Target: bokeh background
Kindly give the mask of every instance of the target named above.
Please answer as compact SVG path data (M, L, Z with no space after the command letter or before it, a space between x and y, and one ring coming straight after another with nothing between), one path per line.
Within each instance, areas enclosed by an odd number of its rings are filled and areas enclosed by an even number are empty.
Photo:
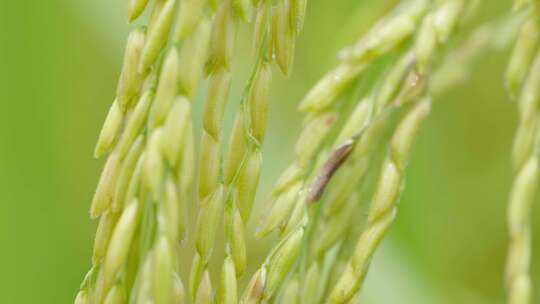
M0 247L0 303L71 303L78 289L78 285L89 267L96 222L89 220L87 212L103 161L92 159L93 145L114 94L126 36L130 27L126 21L126 1L81 0L6 1L0 2ZM504 303L503 274L507 240L505 221L506 202L511 182L510 150L517 120L515 107L506 96L502 78L509 51L485 51L475 64L475 71L468 82L437 98L431 115L418 138L408 172L407 183L396 222L376 255L364 290L363 303ZM299 129L301 117L295 110L297 103L313 83L335 63L337 51L351 42L396 1L344 0L310 0L305 28L298 43L294 74L289 79L276 75L272 95L269 136L264 148L265 158L262 188L258 199L263 200L273 180L292 158L292 146ZM239 77L233 85L230 114L237 103L245 76L252 61L245 38L240 38L236 62ZM509 12L510 1L483 1L483 8L472 22L472 27ZM534 226L534 261L532 267L535 287L540 291L540 220L536 220ZM532 218L539 219L540 204L536 204ZM239 36L248 36L247 30L242 30Z

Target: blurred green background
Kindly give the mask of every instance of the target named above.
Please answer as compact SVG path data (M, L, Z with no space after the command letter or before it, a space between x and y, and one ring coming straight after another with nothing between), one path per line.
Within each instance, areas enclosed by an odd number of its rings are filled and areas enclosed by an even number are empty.
M0 171L2 247L0 258L3 268L0 272L1 303L72 303L79 284L90 265L91 251L96 223L90 220L87 212L103 161L92 159L93 145L114 94L127 32L126 1L80 0L11 1L3 0L0 5ZM503 274L507 240L505 221L506 202L511 182L510 151L517 118L515 107L506 97L502 78L509 51L483 53L469 82L437 98L433 111L418 139L408 173L406 190L402 199L397 220L376 256L364 290L364 303L504 303ZM292 145L297 134L301 117L295 110L297 102L315 81L336 62L336 52L351 42L396 1L342 0L327 1L311 0L309 6L305 29L299 40L294 73L289 79L277 75L273 89L269 134L265 147L262 199L274 179L292 158ZM484 1L482 9L473 24L480 24L510 10L508 1ZM534 226L534 261L532 266L536 289L540 290L540 219ZM247 51L239 51L235 61L244 76L252 60ZM234 85L231 114L238 99L243 79L238 79ZM537 203L532 217L538 220L540 210ZM239 49L247 48L245 41L240 43ZM239 35L248 35L244 29Z

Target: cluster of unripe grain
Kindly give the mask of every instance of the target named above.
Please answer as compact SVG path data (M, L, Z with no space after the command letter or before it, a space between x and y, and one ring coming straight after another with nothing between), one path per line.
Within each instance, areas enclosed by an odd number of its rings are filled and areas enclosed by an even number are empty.
M238 303L237 279L246 271L247 255L244 234L244 228L250 216L257 189L261 169L262 157L260 149L266 133L271 75L270 65L274 57L283 72L287 75L291 68L296 37L302 25L306 2L301 0L289 1L285 0L277 1L274 6L271 1L264 0L255 2L253 8L240 9L240 17L247 18L250 11L254 17L254 33L253 42L256 58L256 62L242 98L234 123L227 153L222 152L223 140L219 133L230 77L226 75L231 52L221 52L220 60L214 60L209 64L217 82L211 84L209 96L204 115L204 127L201 151L199 182L199 200L210 200L207 206L201 206L197 225L196 240L197 254L193 262L189 288L195 295L215 242L217 225L223 217L225 237L225 259L222 269L220 286L216 297L217 303ZM221 18L232 18L232 10L242 7L241 3L230 3L226 1L221 5L231 12ZM224 39L225 33L217 33L213 42ZM222 44L231 49L234 44L234 40ZM223 165L221 160L224 153L225 155ZM223 25L230 23L222 20Z
M272 203L256 233L259 238L277 231L279 239L242 292L239 280L247 269L248 257L244 230L252 212L262 165L261 148L266 132L273 61L286 76L291 72L296 40L303 24L307 0L154 0L148 26L134 29L128 37L118 89L98 139L94 156L107 156L90 211L91 218L99 218L91 269L82 284L75 303L201 303L353 303L358 297L373 255L395 218L411 147L421 125L431 109L431 83L435 94L466 78L464 67L442 66L440 73L433 73L437 57L462 20L477 3L461 0L406 0L355 44L340 53L338 65L321 79L306 95L298 108L306 116L294 150L294 160L278 179L271 193ZM510 304L531 304L532 290L528 270L530 262L530 212L538 174L540 67L538 44L537 3L531 0L516 0L515 8L525 13L506 76L508 89L518 101L520 122L514 145L515 180L509 203L510 246L507 267L507 281ZM236 114L226 152L223 120L233 76L233 60L238 29L244 21L252 22L255 61ZM193 237L195 252L186 289L180 276L179 251L187 233L187 209L192 200L192 188L196 188L197 216ZM462 47L448 57L450 62L467 62L493 40L494 28L476 30ZM202 135L198 152L195 146L191 107L200 80L206 76L208 80L208 93L201 121ZM365 74L373 72L375 81L362 94L344 122L340 123L340 102ZM210 264L220 229L226 237L219 282L212 284L212 276L219 270L211 269ZM149 5L149 0L129 0L128 15L130 21L136 20ZM384 72L371 69L384 59L392 63Z
M522 11L525 15L511 56L506 75L506 83L511 96L517 100L518 107L519 121L513 149L514 181L509 199L508 212L509 245L506 268L506 282L508 303L515 304L525 304L532 303L532 284L529 272L531 252L531 218L532 204L537 190L538 170L539 119L540 81L540 50L538 46L540 31L538 21L538 3L534 1L514 1L514 7L516 11Z
M288 75L294 56L295 40L303 24L306 0L259 1L239 0L155 0L153 5L148 26L135 29L129 36L116 97L107 116L95 150L96 157L108 155L91 207L91 218L101 217L96 237L92 268L82 285L75 303L182 303L189 298L195 303L238 303L236 280L246 269L246 252L243 228L248 219L255 196L262 159L260 149L266 129L271 74L270 63L274 57L282 71ZM240 20L250 21L254 15L254 43L257 59L237 116L225 165L221 163L223 154L222 121L230 87L236 32ZM209 90L203 118L203 133L199 158L199 174L197 197L199 212L194 238L196 250L187 293L178 274L178 250L186 232L186 206L190 202L196 158L191 112L191 103L199 81L206 74L209 78ZM222 213L225 219L226 253L223 266L221 285L217 294L213 290L208 267ZM127 12L130 22L140 17L149 5L148 0L130 0Z
M148 27L135 28L129 36L116 98L106 119L96 147L95 157L109 154L94 197L90 213L92 218L101 217L96 236L93 266L82 285L75 303L183 303L185 298L183 284L179 274L178 248L185 236L186 226L186 208L190 200L194 172L195 152L191 112L191 101L198 82L203 75L207 57L211 12L202 1L155 0ZM131 0L129 4L128 16L130 21L137 19L149 5L147 0Z
M395 207L399 197L408 152L419 125L430 109L429 98L419 99L424 93L424 75L429 68L436 49L447 41L465 7L463 1L448 1L436 6L427 1L416 1L382 21L354 46L342 52L341 63L312 89L300 105L300 110L308 113L304 130L307 135L301 135L296 147L296 161L287 169L277 183L273 192L275 202L258 234L263 235L278 229L283 243L294 230L300 229L307 238L296 246L308 251L299 258L311 261L306 267L302 262L291 264L293 275L284 285L281 297L305 303L318 302L346 303L356 296L367 269L368 262L387 228L394 219ZM358 242L362 250L351 257L359 266L353 269L347 266L327 299L325 293L330 276L336 276L334 267L324 267L326 253L343 242L349 228L348 222L358 203L358 186L370 164L371 146L380 139L381 125L386 125L396 107L404 109L399 113L400 121L389 144L388 158L383 163L380 179L371 204L367 225ZM399 48L416 34L415 43L381 80L376 93L361 100L344 126L331 153L321 151L323 140L331 127L323 117L330 115L336 101L357 77L379 58ZM325 168L320 160L329 157L329 163L345 141L352 138L354 147L351 154L336 176L342 183L336 182L335 188L328 189L329 199L321 212L313 212L311 206L320 196L312 197L309 193L316 187L321 187L319 181L308 182L315 173ZM265 276L267 268L263 267L258 274L259 278ZM321 229L316 232L314 238L310 229ZM335 259L335 249L331 254L330 260Z
M404 186L404 176L410 148L421 124L429 112L431 105L430 97L426 96L425 84L435 53L439 47L447 42L465 8L465 2L450 0L428 8L420 23L413 46L404 56L403 62L397 64L384 81L387 84L399 79L402 84L397 86L391 85L381 92L398 92L393 99L385 98L381 101L375 103L376 113L386 108L391 100L393 106L406 107L391 137L386 158L384 159L376 187L370 203L366 225L357 241L356 248L347 263L343 272L332 289L327 299L327 303L346 303L355 297L359 291L366 275L374 252L394 219L396 215L400 194ZM382 96L393 96L390 94Z
M215 239L226 198L225 190L220 182L221 164L223 117L229 93L232 73L232 59L235 45L238 17L231 1L226 0L215 4L217 9L210 35L210 56L206 68L209 75L209 89L203 116L203 133L200 148L198 185L198 197L199 213L196 226L195 235L196 252L192 265L189 286L191 300L196 303L205 303L213 300L213 293L208 264L213 251Z

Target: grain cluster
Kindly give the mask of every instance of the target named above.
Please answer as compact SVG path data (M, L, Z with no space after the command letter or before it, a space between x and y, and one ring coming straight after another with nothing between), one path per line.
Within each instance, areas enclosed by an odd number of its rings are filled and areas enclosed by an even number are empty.
M148 18L147 25L134 27L128 37L117 91L98 138L94 155L106 159L90 208L91 219L99 219L91 265L74 303L152 303L243 304L274 303L357 303L376 250L396 218L413 144L438 95L468 80L473 62L487 49L503 49L516 37L506 75L506 85L519 110L519 123L513 149L514 181L509 201L508 220L510 239L506 273L508 304L532 304L532 285L529 273L531 250L531 207L538 179L540 72L538 5L534 0L515 0L513 15L475 28L467 35L458 35L481 5L479 1L451 0L403 0L352 45L339 52L337 65L314 84L297 106L304 117L291 162L274 183L267 203L258 210L254 208L263 166L262 148L267 130L274 68L286 76L292 72L296 44L305 20L307 0L128 0L128 20L132 22ZM235 60L243 27L249 28L251 46L250 71L239 102L230 103L231 84L236 77ZM277 238L259 265L253 265L249 258L252 243L246 241L249 232L261 239L272 234ZM201 117L195 117L192 110L200 89L207 93ZM229 138L225 138L224 116L231 103L235 114ZM253 212L261 217L255 232L246 229Z

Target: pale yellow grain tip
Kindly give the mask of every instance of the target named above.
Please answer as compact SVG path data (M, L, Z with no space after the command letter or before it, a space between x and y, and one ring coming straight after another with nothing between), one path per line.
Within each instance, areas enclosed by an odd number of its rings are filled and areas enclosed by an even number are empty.
M272 190L272 196L278 196L286 190L293 184L297 181L302 178L304 170L296 163L292 163L285 170L278 179L274 186Z
M204 264L207 263L212 253L216 237L217 230L223 214L224 206L224 191L220 186L216 191L201 203L201 208L197 222L196 231L196 249Z
M199 198L203 199L212 193L217 187L219 179L221 150L221 143L206 133L203 133L201 144L199 164L199 177L198 190Z
M353 297L356 290L358 288L359 282L353 269L351 265L348 263L343 273L339 279L336 285L332 290L328 296L327 303L332 304L342 304L347 303Z
M298 228L300 226L305 226L308 219L307 214L307 209L306 192L305 190L301 190L298 196L297 201L292 212L289 217L287 221L283 222L280 228L280 236L283 237L288 235Z
M273 16L272 35L274 46L276 60L281 70L285 75L289 75L293 64L296 39L296 32L290 25L290 1L279 1L273 11Z
M247 265L246 243L244 229L244 223L236 206L236 202L232 201L228 201L225 212L225 233L228 243L228 249L230 250L230 254L234 263L236 276L239 277L244 273Z
M300 226L286 238L276 251L271 257L267 265L268 274L263 297L265 299L270 299L282 284L284 280L299 254L304 234L304 227Z
M106 212L101 216L96 233L94 244L93 258L93 264L98 265L106 254L109 242L116 220L116 216L111 212Z
M199 287L197 291L197 293L194 304L212 304L214 299L213 298L213 291L210 276L208 272L209 271L205 271L202 277L202 279Z
M129 185L133 177L137 164L139 160L144 147L144 142L143 135L139 135L139 138L136 139L123 162L120 170L116 187L113 201L112 210L115 212L121 211L124 205Z
M401 183L401 175L394 162L388 160L384 163L378 187L375 193L369 215L369 221L372 222L385 215L394 204L396 197L398 196Z
M192 120L191 117L188 123L185 136L181 159L181 164L177 168L178 186L182 194L181 196L185 201L189 201L193 193L193 184L196 167L196 156L197 158L196 151L195 138Z
M399 46L413 34L416 28L416 24L413 17L406 14L404 15L398 15L388 20L369 35L364 43L358 44L350 55L350 59L358 61L370 60L385 54Z
M401 169L404 169L407 161L409 159L410 149L421 125L431 110L431 101L427 98L417 103L415 106L398 126L393 135L391 141L392 151L394 160Z
M173 259L174 259L172 246L166 236L162 235L157 241L154 255L154 259L153 290L153 296L155 304L164 303L170 303L173 292L174 277L173 275L174 263Z
M510 228L513 236L521 232L528 221L529 214L534 197L536 193L538 176L538 160L536 157L532 157L524 164L523 168L517 176L510 197L510 206L508 213Z
M98 158L106 153L110 151L119 135L121 128L124 116L122 110L121 110L117 100L115 100L112 105L108 113L101 131L94 152L94 157Z
M120 164L119 165L118 153L112 153L108 158L106 162L98 183L92 202L90 210L90 215L92 219L96 218L111 206L113 201L114 197L115 188Z
M145 185L154 195L153 199L157 200L158 198L160 186L163 178L163 170L164 166L162 157L161 152L161 142L162 130L158 129L153 131L150 137L146 146L145 154L145 158L143 170L143 181Z
M240 173L236 184L238 191L238 206L242 219L246 222L249 220L255 199L261 173L262 159L262 153L259 151L251 151L248 155L244 165Z
M311 162L313 157L318 150L323 140L331 129L336 120L336 114L331 112L323 113L309 119L309 120L305 125L295 145L295 152L298 163L305 168Z
M262 143L267 129L268 111L268 107L272 74L269 63L263 63L257 72L253 82L253 85L250 89L248 100L248 107L250 115L250 125L251 135L260 143Z
M129 22L133 22L136 19L143 13L145 8L146 8L148 1L149 0L129 0L128 7L128 18Z
M153 127L161 125L164 121L168 113L173 102L174 102L177 91L178 63L178 53L176 48L171 48L168 52L163 63L156 93L151 111L150 124Z
M266 216L263 224L257 232L257 237L263 237L268 234L288 220L295 206L298 202L299 192L302 186L301 182L297 182L297 183L291 186L287 192L285 192L277 197L270 211Z
M220 5L215 17L211 37L209 58L207 66L207 71L211 73L221 67L229 69L234 50L236 35L236 22L232 13L232 8L227 2Z
M170 110L164 123L161 141L162 151L169 164L174 168L181 153L182 148L185 143L184 139L187 126L190 121L191 113L191 106L187 98L181 96L177 96Z
M125 52L123 65L117 89L117 99L121 110L124 111L131 105L133 98L137 96L144 75L138 71L138 65L141 58L146 39L146 28L140 27L132 31L129 35Z
M138 213L139 203L135 201L125 208L121 215L113 232L108 250L104 262L104 280L109 284L113 282L122 266L126 261L137 226L138 222Z
M262 300L267 278L266 268L262 267L253 275L244 292L240 301L240 304L258 304Z
M205 7L206 1L196 0L183 0L180 1L174 33L173 35L175 43L179 42L193 32L199 23L203 11Z
M394 220L397 212L398 211L394 208L390 210L375 222L370 222L368 226L361 235L351 259L351 265L359 282L356 291L361 287L368 270L373 253L374 253L384 236L386 232Z
M179 66L180 73L178 79L179 87L183 93L190 97L194 95L197 85L203 74L205 64L208 58L209 46L211 34L211 22L203 18L194 33L184 39L183 46L180 51Z
M241 110L237 114L233 126L233 128L229 144L229 151L228 151L225 163L225 177L224 179L226 184L230 184L238 173L238 171L242 164L243 160L248 148L247 144L247 140L245 134L245 117L246 113Z
M131 113L121 136L118 143L118 148L119 158L123 159L131 148L134 141L140 134L144 127L148 114L152 101L154 94L150 89L144 92L139 101Z
M365 69L367 65L363 63L357 64L342 64L331 71L315 84L300 103L299 108L300 112L319 112L329 108L333 105L339 96L355 77L356 77Z
M146 153L142 152L138 160L134 170L133 175L129 183L126 194L122 203L124 206L127 203L132 202L136 198L137 198L140 192L142 182L142 176L144 168L145 162L145 154Z
M176 186L172 176L169 175L166 180L165 187L164 204L160 206L160 220L160 225L159 229L165 232L171 242L177 241L179 234L181 239L185 230L185 222L180 219L186 215L179 211L183 208L179 205L183 203L179 199ZM165 223L161 223L162 220Z
M157 18L151 27L148 36L147 41L144 47L138 69L140 73L145 73L157 59L161 50L167 44L168 36L174 17L176 0L167 0L159 12Z
M203 118L203 124L205 131L215 139L219 139L222 131L223 117L229 94L231 82L232 74L231 72L225 69L220 69L213 74L210 80Z
M235 266L231 256L226 256L222 269L221 275L220 286L218 293L217 300L217 304L238 304L237 285L237 277L235 271Z
M347 140L359 134L366 126L370 119L372 115L373 105L373 101L371 97L365 97L358 103L349 116L347 120L335 142L338 146Z

